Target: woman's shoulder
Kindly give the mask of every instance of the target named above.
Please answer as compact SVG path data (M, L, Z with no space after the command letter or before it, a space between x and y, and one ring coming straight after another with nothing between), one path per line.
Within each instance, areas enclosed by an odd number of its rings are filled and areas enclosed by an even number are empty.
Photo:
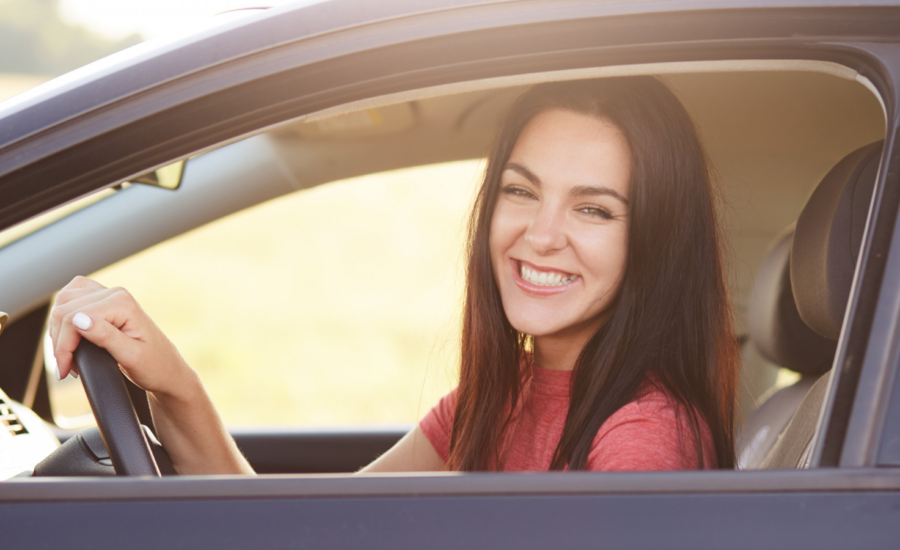
M449 461L450 442L454 415L456 407L458 388L454 388L439 401L419 422L419 427L445 463Z
M634 399L620 409L610 417L610 420L629 418L636 415L654 415L663 414L664 416L675 415L683 408L677 400L666 391L656 384L652 382L645 382L638 391Z
M644 385L634 399L609 417L600 428L593 442L587 465L590 470L627 470L638 471L696 469L700 467L690 416L686 408L667 392L652 383ZM710 429L702 420L698 418L703 450L703 463L706 468L714 467L715 456Z

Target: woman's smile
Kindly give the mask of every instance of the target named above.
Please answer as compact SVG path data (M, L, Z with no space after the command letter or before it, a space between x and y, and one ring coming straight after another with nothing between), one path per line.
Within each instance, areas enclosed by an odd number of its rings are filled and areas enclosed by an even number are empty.
M564 292L573 288L579 279L578 275L551 268L537 266L523 260L511 259L511 265L516 283L523 292L537 296L548 296Z

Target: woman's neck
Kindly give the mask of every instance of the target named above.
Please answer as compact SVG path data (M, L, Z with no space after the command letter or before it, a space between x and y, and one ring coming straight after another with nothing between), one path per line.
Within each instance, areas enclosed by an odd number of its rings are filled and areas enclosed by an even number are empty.
M580 353L598 327L599 323L595 326L588 326L576 331L568 331L563 334L557 334L538 336L534 337L534 362L540 367L553 370L573 370Z

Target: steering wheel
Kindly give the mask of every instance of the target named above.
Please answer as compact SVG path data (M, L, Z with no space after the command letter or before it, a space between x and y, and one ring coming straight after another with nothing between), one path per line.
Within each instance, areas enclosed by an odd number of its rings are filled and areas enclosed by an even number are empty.
M160 470L141 427L135 410L116 361L107 351L82 338L74 353L74 360L78 367L84 389L102 437L117 475L160 477Z

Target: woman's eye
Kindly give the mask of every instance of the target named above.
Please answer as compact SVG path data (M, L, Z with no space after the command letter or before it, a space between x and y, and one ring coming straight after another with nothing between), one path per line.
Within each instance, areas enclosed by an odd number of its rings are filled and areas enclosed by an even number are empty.
M594 206L587 206L578 210L587 214L592 217L605 220L610 220L614 217L611 212L603 208L598 207Z
M529 191L523 188L516 186L508 186L501 189L503 193L511 196L525 198L534 198L534 195Z

